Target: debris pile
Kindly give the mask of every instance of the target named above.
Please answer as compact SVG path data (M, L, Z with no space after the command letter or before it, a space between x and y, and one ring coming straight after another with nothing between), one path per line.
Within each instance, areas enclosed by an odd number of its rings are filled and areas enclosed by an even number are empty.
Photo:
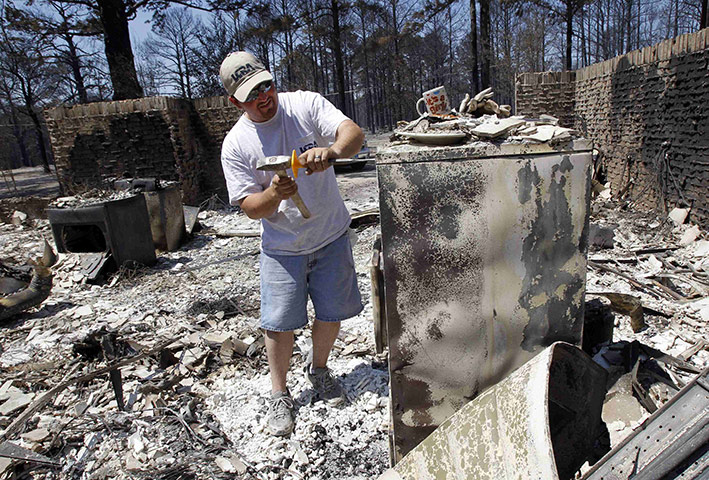
M155 266L120 270L100 284L88 284L82 268L82 254L61 254L53 268L54 290L41 306L7 320L0 328L0 479L24 474L27 478L125 478L127 474L147 478L369 478L387 468L388 382L385 359L374 352L369 295L369 261L373 241L378 232L377 222L360 221L354 255L366 311L344 324L330 364L343 383L349 402L340 409L313 400L313 393L302 377L300 355L294 355L289 387L299 404L294 435L285 440L276 440L263 430L270 387L259 322L258 224L239 211L214 199L205 203L197 218L201 228L177 251L160 253ZM0 258L18 264L41 251L44 239L52 238L48 220L36 217L19 225L0 223ZM343 196L353 214L366 214L377 201L375 172L371 169L367 185L342 186ZM297 351L307 350L309 329L297 332ZM244 229L256 233L247 237L230 237L222 233ZM81 201L90 204L100 200L81 195Z
M293 357L289 386L298 403L295 432L286 439L272 438L264 429L270 383L259 328L258 225L238 210L213 201L204 205L197 218L202 227L176 251L160 253L155 266L120 270L102 284L89 284L81 272L81 254L60 254L53 268L54 286L50 296L40 305L0 323L0 478L140 478L353 479L375 478L389 467L388 425L388 376L385 357L375 353L368 267L379 226L371 222L359 223L353 257L366 310L343 324L330 365L343 384L349 402L339 408L316 401L301 372L302 356L310 346L309 329L296 332L296 353ZM587 348L616 379L603 407L612 445L624 438L649 415L650 404L658 407L698 370L709 365L706 336L709 319L709 245L706 234L690 223L691 213L682 221L636 212L628 205L601 194L593 202L592 223L604 234L591 235L587 284L587 322L597 322L599 335ZM20 265L39 254L51 233L47 219L31 218L20 223L0 223L0 260ZM366 183L347 183L347 176L337 176L349 211L369 213L378 199L375 173L371 169ZM237 230L250 230L249 236L218 235ZM613 409L626 415L613 417Z
M611 444L615 445L627 436L652 413L667 402L680 389L709 365L707 330L709 323L709 239L695 237L693 241L686 243L687 232L698 230L698 225L672 221L673 214L661 216L634 211L633 206L626 202L607 199L607 195L599 195L592 205L587 285L586 332L595 337L591 345L585 346L597 362L609 371L609 391L606 397L603 416L610 433Z
M125 199L134 195L134 194L128 191L102 190L98 190L94 189L87 192L70 196L60 197L51 202L48 206L50 208L79 208L99 204L105 202Z
M470 94L466 94L464 98L461 102L458 111L461 114L469 114L473 116L480 116L486 114L495 114L503 118L511 116L511 105L499 105L491 98L495 95L490 86L482 91L471 97Z
M56 262L56 256L49 244L45 242L43 257L35 260L29 260L33 275L29 276L27 270L9 265L3 265L0 261L0 294L4 294L0 301L0 321L10 318L15 315L39 304L49 296L52 284L52 275L51 268Z
M100 203L124 199L141 192L146 192L162 190L170 187L179 186L178 182L170 181L165 181L153 178L122 178L120 179L110 178L106 180L107 189L102 189L94 188L69 196L59 197L50 202L48 208L78 208L93 205Z
M489 88L472 97L468 93L461 103L458 111L454 110L448 115L435 115L426 113L412 122L399 122L391 138L394 145L399 141L412 141L432 145L448 145L486 141L535 144L547 143L554 145L569 141L576 137L576 130L559 126L559 119L549 115L542 115L538 118L533 119L520 116L511 116L509 105L498 106L491 98L495 93Z

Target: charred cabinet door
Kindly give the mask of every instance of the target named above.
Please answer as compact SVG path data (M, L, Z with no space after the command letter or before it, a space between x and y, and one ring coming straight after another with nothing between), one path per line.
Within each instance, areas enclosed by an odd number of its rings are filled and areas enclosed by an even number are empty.
M496 383L556 340L580 344L583 319L590 182L590 152L570 152L538 155L390 163L378 164L387 334L389 349L390 390L396 462L444 421L483 390Z

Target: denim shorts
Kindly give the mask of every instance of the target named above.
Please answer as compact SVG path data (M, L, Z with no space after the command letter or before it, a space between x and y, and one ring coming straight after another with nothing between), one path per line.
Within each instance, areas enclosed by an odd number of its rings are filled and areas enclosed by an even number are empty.
M308 295L313 303L316 318L321 321L336 322L355 316L363 310L356 275L349 236L345 233L333 242L310 254L293 256L260 254L261 307L261 328L271 331L292 331L308 325L307 310Z

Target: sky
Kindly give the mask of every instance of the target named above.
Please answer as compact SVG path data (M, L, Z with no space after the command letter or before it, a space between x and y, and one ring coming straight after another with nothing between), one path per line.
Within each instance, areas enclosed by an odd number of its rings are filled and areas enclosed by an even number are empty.
M139 9L135 19L129 22L129 26L131 38L131 43L135 46L137 42L141 42L151 33L152 23L152 12L143 9ZM198 18L202 18L203 23L208 21L208 17L212 14L195 9L191 9L191 13Z
M135 19L129 22L129 27L131 39L131 43L134 44L144 40L151 31L151 23L145 23L147 22L151 22L152 14L141 9L138 12Z

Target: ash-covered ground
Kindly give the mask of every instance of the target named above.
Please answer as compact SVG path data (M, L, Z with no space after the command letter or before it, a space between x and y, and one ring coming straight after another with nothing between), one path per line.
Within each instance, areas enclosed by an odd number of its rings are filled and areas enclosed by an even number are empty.
M375 354L368 269L374 240L380 229L375 216L355 230L354 258L365 309L360 315L344 322L329 364L344 386L349 401L341 409L313 402L313 394L303 379L301 352L308 350L310 329L299 331L288 385L298 404L295 432L289 438L275 438L263 431L270 388L265 352L260 347L259 314L258 237L229 237L234 232L258 232L258 223L214 198L198 216L202 229L177 251L159 254L155 267L121 271L100 285L89 285L82 274L82 254L59 254L51 295L43 304L1 326L0 405L13 398L18 406L7 406L0 417L3 429L44 391L70 377L95 370L106 363L95 345L111 334L127 356L171 338L177 340L164 351L121 369L126 411L119 412L107 374L66 389L35 415L12 440L59 462L60 466L50 467L33 464L14 466L0 458L0 472L12 479L12 471L26 478L235 478L371 478L388 467L388 376L385 357ZM52 240L47 219L29 219L21 225L1 224L0 257L6 263L22 264L29 257L41 256L43 239ZM375 167L369 164L361 173L344 170L337 175L343 197L352 215L378 206ZM232 340L252 347L245 356L228 349Z
M99 286L85 283L81 254L59 255L51 295L44 303L0 325L0 432L8 429L23 411L50 389L80 375L89 375L109 362L104 345L109 343L123 360L142 351L148 355L120 368L125 409L119 411L108 373L67 385L40 407L8 439L49 459L54 465L0 459L0 478L63 479L181 478L310 479L374 479L388 467L388 377L386 356L375 354L369 272L373 241L380 231L377 221L360 224L353 253L365 309L359 316L344 322L329 364L343 384L349 401L338 409L314 400L302 374L302 353L308 350L310 330L298 331L288 386L298 402L295 433L286 438L272 438L264 429L270 383L259 331L258 237L228 236L234 232L258 231L258 226L237 210L215 200L204 205L199 221L203 229L192 236L178 251L159 254L155 267L120 271ZM615 312L613 340L605 345L636 340L675 356L685 355L687 362L701 369L709 365L709 354L703 346L709 321L709 262L706 235L688 223L675 224L664 215L636 213L634 205L600 198L593 203L592 222L613 232L609 242L606 229L592 239L587 285L587 300L607 298L602 293L614 292L635 295L646 309L645 326L634 332L628 315ZM52 240L47 219L32 217L19 225L0 224L0 258L4 263L24 264L28 257L41 256L43 239ZM343 197L352 214L379 207L375 169L371 164L361 172L342 172L337 175ZM612 440L617 443L649 414L639 409L637 414L608 424ZM155 350L155 346L168 341L168 347Z

